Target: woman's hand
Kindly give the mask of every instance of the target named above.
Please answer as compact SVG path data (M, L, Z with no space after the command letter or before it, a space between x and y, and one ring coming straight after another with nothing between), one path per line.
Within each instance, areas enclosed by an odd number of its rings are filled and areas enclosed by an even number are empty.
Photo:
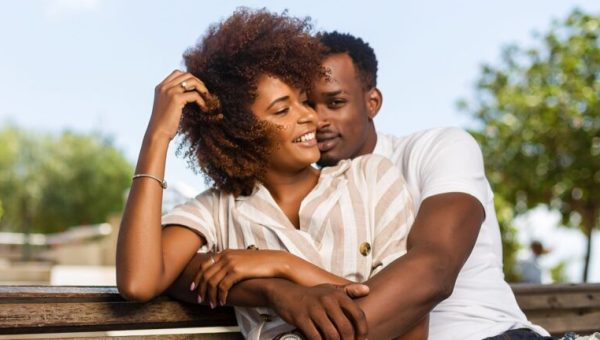
M199 271L196 275L192 284L192 289L198 287L198 292L199 300L206 301L214 308L217 304L223 305L226 303L229 290L233 285L240 281L252 278L264 278L283 277L288 270L293 257L286 252L275 250L243 250L229 249L220 253L213 255L212 260L203 262Z
M174 138L177 132L184 106L189 103L196 103L202 110L206 110L206 103L205 99L209 93L204 84L201 80L189 73L175 70L160 83L156 87L152 115L147 130L146 134L152 136L167 137L169 141Z

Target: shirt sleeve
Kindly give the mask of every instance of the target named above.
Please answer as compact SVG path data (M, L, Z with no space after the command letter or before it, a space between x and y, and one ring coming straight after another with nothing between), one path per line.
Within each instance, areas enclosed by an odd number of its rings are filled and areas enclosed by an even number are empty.
M205 239L208 249L215 249L215 242L217 242L216 231L217 226L214 217L217 212L218 214L219 194L216 190L207 190L185 203L177 206L174 209L162 216L161 224L164 227L171 225L179 225L190 229L199 234Z
M415 161L420 163L418 172L421 197L421 201L429 197L443 193L456 192L466 193L477 198L484 207L493 196L485 175L482 153L479 146L472 136L465 131L457 128L445 128L437 131L436 135L425 138L415 155L408 162Z
M406 253L408 232L414 221L413 203L405 181L397 167L389 159L378 156L373 156L369 158L366 172L368 185L370 189L370 195L369 199L372 210L374 226L372 244L372 269L371 276L374 275L387 265Z

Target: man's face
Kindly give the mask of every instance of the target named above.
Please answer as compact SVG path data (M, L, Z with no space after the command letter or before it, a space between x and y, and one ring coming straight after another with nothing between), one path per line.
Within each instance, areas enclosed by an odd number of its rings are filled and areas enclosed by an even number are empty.
M334 165L341 160L355 157L372 152L376 142L376 137L372 119L379 109L380 99L375 105L372 99L373 91L381 98L378 89L365 90L352 61L348 54L343 53L331 55L325 58L322 64L328 73L328 77L323 78L316 82L309 98L318 114L318 122L317 139L321 157L318 164L324 166Z

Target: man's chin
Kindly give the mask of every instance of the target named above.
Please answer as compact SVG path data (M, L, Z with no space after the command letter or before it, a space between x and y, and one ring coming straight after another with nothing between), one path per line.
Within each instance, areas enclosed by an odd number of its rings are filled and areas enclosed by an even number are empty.
M316 164L320 167L335 166L339 161L340 160L332 157L329 157L326 155L321 154L321 158L319 160Z

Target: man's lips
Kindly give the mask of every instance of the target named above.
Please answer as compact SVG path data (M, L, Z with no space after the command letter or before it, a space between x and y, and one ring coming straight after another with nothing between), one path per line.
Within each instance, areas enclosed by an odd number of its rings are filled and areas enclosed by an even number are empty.
M335 135L331 135L331 136L322 137L317 135L318 147L320 151L320 152L324 153L329 151L335 147L339 140L339 136Z

